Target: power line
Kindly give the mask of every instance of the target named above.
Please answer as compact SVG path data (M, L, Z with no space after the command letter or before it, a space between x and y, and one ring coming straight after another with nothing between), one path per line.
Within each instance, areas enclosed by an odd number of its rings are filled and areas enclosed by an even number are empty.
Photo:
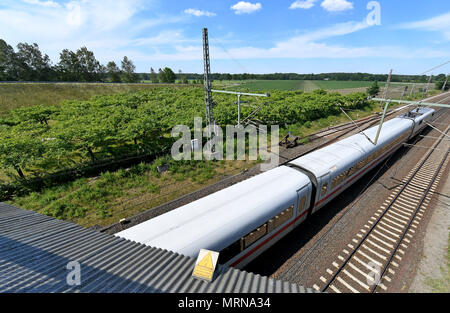
M237 64L243 71L243 73L248 73L248 69L241 63L235 58L233 56L220 42L219 40L210 35L211 39L213 40L215 45L219 46L228 56L230 59L231 60Z
M426 73L434 71L434 70L439 68L445 65L450 63L450 60L444 63L434 67L420 74L419 73L419 77L421 75L427 74Z

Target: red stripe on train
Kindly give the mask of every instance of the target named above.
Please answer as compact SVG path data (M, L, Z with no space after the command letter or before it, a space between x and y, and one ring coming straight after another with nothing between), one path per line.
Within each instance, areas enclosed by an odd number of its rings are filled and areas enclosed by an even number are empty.
M233 263L231 264L232 268L241 262L260 248L266 244L297 221L305 215L309 210L308 208L294 220L290 222L270 237L266 239L251 250L243 256ZM360 175L368 170L371 166L390 153L395 149L402 145L404 143L401 143L387 152L379 158L371 163L371 164L362 171L359 172L350 178L342 185L333 192L314 205L313 209L318 205L327 199L341 189L346 184L350 182Z
M243 260L252 254L257 250L275 237L297 221L305 215L309 210L308 208L306 211L305 211L301 214L295 219L287 224L274 234L270 237L265 240L258 245L236 261L232 264L231 265L231 266L235 266L241 262Z

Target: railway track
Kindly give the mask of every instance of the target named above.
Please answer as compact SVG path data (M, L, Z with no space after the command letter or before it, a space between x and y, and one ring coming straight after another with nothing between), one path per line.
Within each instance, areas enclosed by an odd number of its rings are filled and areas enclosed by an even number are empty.
M408 174L404 183L394 189L392 193L356 235L327 270L318 283L313 286L316 290L339 293L344 292L362 293L386 291L396 272L421 219L429 204L433 193L438 185L443 171L448 164L449 144L445 139L450 128L448 126L418 164Z
M379 114L371 115L364 118L359 119L354 122L349 122L330 127L324 130L321 130L315 133L305 136L297 138L298 140L307 139L314 140L326 137L337 133L343 131L350 130L341 135L344 135L355 130L355 123L358 127L368 123L376 121L377 123L381 118L381 111ZM450 95L447 93L443 93L421 100L424 101L431 101L431 100L441 103L446 101L450 99ZM389 117L405 109L409 108L409 106L402 106L401 108L388 109L386 116ZM438 100L432 100L436 98Z

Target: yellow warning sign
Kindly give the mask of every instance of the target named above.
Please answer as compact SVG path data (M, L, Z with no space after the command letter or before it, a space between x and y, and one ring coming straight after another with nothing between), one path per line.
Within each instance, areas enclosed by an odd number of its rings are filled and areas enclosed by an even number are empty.
M212 281L219 254L218 252L201 249L197 259L195 267L192 276L209 282Z

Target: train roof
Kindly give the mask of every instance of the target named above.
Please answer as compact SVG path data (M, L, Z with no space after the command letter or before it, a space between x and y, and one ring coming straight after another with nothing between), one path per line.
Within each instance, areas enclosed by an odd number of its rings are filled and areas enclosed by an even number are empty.
M178 252L188 256L196 256L201 248L219 251L231 244L238 238L245 235L251 230L258 227L279 213L280 209L284 209L295 203L297 191L310 184L310 180L305 174L285 166L281 166L253 177L162 215L130 228L116 234L117 236L148 245Z
M399 135L411 128L412 124L411 120L403 118L395 118L384 123L376 146L369 142L367 138L362 134L357 134L349 137L291 161L290 164L301 167L313 173L316 177L320 177L332 171L347 167L365 157L370 153L378 148L383 146ZM376 136L378 125L363 131L367 136L373 140Z
M435 110L431 108L425 107L419 107L416 109L414 109L400 116L400 118L413 118L416 120L420 120L424 117L434 112L435 112Z

